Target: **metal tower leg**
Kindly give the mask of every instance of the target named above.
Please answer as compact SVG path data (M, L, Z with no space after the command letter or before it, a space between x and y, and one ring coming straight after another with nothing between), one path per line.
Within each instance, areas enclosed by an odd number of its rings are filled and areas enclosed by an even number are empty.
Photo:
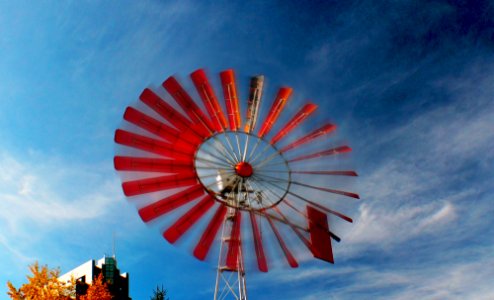
M233 269L226 265L226 261L227 253L231 239L230 235L235 215L235 209L231 208L228 208L228 212L223 225L221 241L218 262L216 281L214 296L214 300L234 299L239 300L247 300L247 296L245 272L243 259L243 255L241 247L241 243L239 243L239 252L237 264L237 268Z

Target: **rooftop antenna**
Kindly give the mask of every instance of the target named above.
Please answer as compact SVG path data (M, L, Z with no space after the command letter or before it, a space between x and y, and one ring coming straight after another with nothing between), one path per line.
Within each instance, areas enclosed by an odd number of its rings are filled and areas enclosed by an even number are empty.
M112 234L112 254L113 258L116 258L115 249L115 231L113 231Z

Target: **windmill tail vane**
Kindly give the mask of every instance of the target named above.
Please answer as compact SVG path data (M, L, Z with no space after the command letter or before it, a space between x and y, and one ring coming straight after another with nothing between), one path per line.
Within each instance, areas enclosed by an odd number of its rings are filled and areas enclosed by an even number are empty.
M245 271L246 260L252 259L260 272L267 272L275 259L279 257L291 268L298 268L299 261L293 247L304 249L316 258L334 264L332 241L340 241L331 224L341 221L352 223L352 219L340 211L329 206L330 200L344 203L344 198L360 199L358 194L338 189L334 186L335 178L346 178L358 176L355 171L337 168L340 157L352 150L349 146L342 144L329 146L325 145L337 128L333 123L316 124L316 129L300 135L304 128L314 123L308 121L319 108L315 103L307 102L298 107L290 100L294 90L289 87L280 87L261 119L264 86L264 75L250 77L245 114L242 114L235 74L232 69L220 72L219 77L221 93L217 93L202 68L189 74L196 94L189 93L172 75L164 81L161 88L154 91L148 88L143 90L136 105L127 107L123 115L124 125L115 131L115 142L120 145L114 158L114 168L123 175L122 190L128 198L146 198L145 204L137 209L142 221L168 220L163 236L172 245L187 235L193 240L193 255L200 260L205 260L218 239L219 255L214 299L225 299L229 294L236 299L247 299ZM296 112L292 114L284 108L292 104ZM197 103L191 95L198 96ZM222 104L217 95L222 95Z

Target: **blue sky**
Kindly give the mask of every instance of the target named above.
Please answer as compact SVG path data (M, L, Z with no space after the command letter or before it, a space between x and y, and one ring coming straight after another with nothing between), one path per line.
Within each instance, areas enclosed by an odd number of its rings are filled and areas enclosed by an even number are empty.
M299 99L310 98L320 105L317 120L329 119L339 125L338 135L355 149L349 158L360 176L352 188L362 196L360 202L354 202L350 213L356 222L339 230L342 242L335 246L335 266L310 260L294 271L281 267L266 274L248 273L248 288L251 299L494 299L494 223L493 184L494 146L494 3L487 1L400 1L389 3L377 1L314 1L310 5L284 2L225 2L103 1L0 1L0 294L5 294L7 279L20 286L29 266L34 260L67 271L90 259L112 253L112 231L116 234L117 256L121 270L130 272L132 299L148 299L154 286L164 284L172 299L210 299L214 282L214 264L198 262L181 247L173 247L160 237L159 228L143 225L134 207L122 194L118 174L113 170L114 130L121 125L124 108L135 101L144 87L158 87L165 78L175 73L185 79L191 71L204 66L212 74L231 67L243 76L263 73L272 87L282 83L293 87Z

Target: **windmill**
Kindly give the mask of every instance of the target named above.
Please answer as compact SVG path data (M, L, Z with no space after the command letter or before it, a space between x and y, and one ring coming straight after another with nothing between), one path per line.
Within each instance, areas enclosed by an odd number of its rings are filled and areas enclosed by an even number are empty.
M123 176L122 188L125 196L146 198L145 204L137 210L144 223L159 219L170 220L162 236L173 245L186 234L197 234L193 247L193 255L200 260L205 260L218 237L219 251L214 299L247 299L246 276L246 258L252 257L259 271L267 272L273 257L280 257L292 268L298 267L299 260L293 250L295 244L300 246L314 257L334 264L332 241L341 241L328 220L352 222L351 218L328 205L328 201L321 201L321 194L359 199L358 194L335 188L327 178L337 178L357 176L355 171L325 168L328 161L352 150L345 145L327 147L317 143L335 131L336 126L329 122L321 124L305 134L300 132L300 125L316 111L317 105L310 102L303 104L285 123L277 124L292 94L292 88L280 87L262 122L259 120L264 81L264 76L255 76L250 79L249 91L243 120L233 69L219 73L224 103L222 107L204 70L200 69L189 75L205 110L195 101L181 84L172 76L163 81L163 91L143 90L135 107L127 107L124 114L125 126L115 131L115 142L125 149L132 150L130 155L116 154L113 165ZM269 255L275 250L280 255ZM270 243L276 246L265 247Z

